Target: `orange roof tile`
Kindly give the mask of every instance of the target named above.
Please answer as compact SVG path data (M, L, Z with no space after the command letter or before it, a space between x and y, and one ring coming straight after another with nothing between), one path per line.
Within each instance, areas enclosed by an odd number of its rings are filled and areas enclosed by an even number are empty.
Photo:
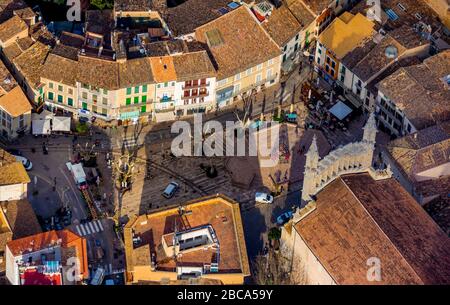
M2 108L13 117L17 117L21 115L31 111L32 107L30 103L22 90L19 85L12 89L12 90L0 97L0 107Z
M177 77L173 60L174 59L170 56L164 56L160 57L154 57L150 58L150 62L154 78L156 82L160 83L165 82L172 81L176 80Z

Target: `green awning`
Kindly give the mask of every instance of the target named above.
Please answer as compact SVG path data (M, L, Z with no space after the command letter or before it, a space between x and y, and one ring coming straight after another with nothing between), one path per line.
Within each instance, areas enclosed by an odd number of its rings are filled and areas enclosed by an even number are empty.
M129 119L138 118L140 113L139 110L135 111L122 113L120 113L120 118L121 120L125 120Z

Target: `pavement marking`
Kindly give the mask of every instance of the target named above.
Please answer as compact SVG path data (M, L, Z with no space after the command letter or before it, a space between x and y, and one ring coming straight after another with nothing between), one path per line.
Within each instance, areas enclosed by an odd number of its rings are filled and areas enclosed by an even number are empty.
M82 224L78 226L81 228L82 233L81 237L82 236L86 235L86 232Z
M99 219L85 224L80 224L75 227L76 230L81 237L85 236L104 231L104 229Z
M88 227L85 223L83 226L86 230L87 234L90 235L91 233L90 228L89 230L89 225Z
M90 222L88 223L89 227L90 228L92 233L96 233L98 231L95 231L93 226L92 223L93 222Z
M95 220L93 223L92 223L95 229L95 232L99 232L100 231L96 222Z
M97 222L102 232L104 229L100 220L95 221Z

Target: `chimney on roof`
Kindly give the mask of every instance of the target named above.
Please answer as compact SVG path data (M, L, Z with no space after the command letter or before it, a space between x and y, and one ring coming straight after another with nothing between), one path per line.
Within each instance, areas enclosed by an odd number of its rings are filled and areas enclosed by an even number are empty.
M99 49L98 53L98 57L100 57L103 49L103 46L100 46Z

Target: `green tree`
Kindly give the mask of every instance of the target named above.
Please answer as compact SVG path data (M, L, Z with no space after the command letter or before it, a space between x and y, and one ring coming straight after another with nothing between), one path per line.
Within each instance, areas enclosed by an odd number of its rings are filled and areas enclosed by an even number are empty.
M281 230L275 227L274 227L269 230L268 235L269 240L279 240L281 237Z
M101 10L106 9L104 8L108 9L113 7L113 0L90 0L90 2L91 6L95 7Z

